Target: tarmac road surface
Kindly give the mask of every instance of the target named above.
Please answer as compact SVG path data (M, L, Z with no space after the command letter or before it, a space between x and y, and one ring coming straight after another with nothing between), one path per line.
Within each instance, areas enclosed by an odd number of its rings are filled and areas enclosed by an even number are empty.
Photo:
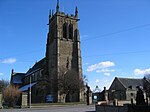
M90 106L84 105L50 105L52 106L44 107L39 107L28 109L30 108L20 109L0 109L0 112L95 112L95 105L88 105Z

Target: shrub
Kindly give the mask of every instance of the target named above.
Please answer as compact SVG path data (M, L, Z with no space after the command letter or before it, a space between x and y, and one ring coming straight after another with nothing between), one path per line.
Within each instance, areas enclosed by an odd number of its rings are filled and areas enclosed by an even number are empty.
M10 85L4 89L3 93L3 97L5 102L8 102L8 106L13 107L18 100L20 96L20 92L21 93L18 88L18 87L11 85Z

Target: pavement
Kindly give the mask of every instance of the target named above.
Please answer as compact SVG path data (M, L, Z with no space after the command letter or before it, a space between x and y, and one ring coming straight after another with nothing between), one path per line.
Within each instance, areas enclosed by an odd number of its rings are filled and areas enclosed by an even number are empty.
M95 112L95 105L46 105L48 106L43 106L39 107L41 106L28 108L20 109L0 109L0 112Z

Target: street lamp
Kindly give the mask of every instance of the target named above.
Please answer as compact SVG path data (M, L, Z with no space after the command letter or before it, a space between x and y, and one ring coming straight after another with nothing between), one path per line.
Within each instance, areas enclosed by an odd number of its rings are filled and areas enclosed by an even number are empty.
M30 75L30 84L29 97L29 108L31 108L31 76L33 75Z

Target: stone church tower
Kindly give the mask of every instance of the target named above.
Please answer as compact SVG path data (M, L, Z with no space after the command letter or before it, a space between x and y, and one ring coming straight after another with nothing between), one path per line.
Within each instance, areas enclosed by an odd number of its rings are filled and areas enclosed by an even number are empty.
M65 12L60 12L59 5L59 1L57 1L56 12L50 11L49 20L49 29L47 41L46 50L46 54L47 70L46 72L50 81L50 95L51 93L54 97L55 102L59 102L60 101L60 97L58 87L55 82L59 76L59 73L63 71L64 73L68 71L66 70L74 70L78 73L78 77L81 78L82 76L82 64L81 57L80 42L80 38L78 26L78 20L79 22L78 15L78 11L77 7L76 7L74 16L73 14L69 15L64 13ZM76 94L76 99L73 100L75 101L80 101L81 97L80 93L79 92L77 96Z

